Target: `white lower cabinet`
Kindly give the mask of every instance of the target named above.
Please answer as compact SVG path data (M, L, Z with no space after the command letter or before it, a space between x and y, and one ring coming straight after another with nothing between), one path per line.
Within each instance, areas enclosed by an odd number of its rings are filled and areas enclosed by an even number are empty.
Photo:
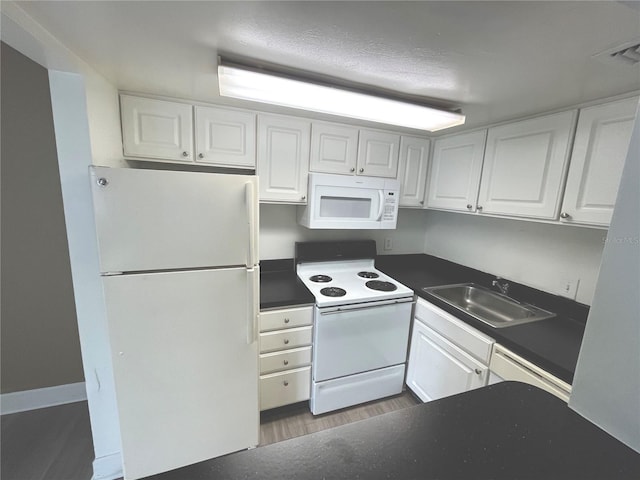
M487 384L489 375L488 364L494 340L432 304L422 299L417 300L411 340L406 382L409 388L423 401L430 401L477 388Z
M303 307L266 311L260 313L260 411L265 410L309 399L311 386L312 338L313 307Z

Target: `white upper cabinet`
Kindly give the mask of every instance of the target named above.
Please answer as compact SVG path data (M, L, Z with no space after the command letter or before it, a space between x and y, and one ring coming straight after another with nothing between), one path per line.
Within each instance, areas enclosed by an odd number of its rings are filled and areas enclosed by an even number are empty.
M358 147L358 153L356 170L358 174L366 176L373 176L393 178L397 178L399 153L400 135L374 130L360 129Z
M257 173L259 177L260 201L294 203L306 203L310 148L311 122L299 118L274 115L258 115L257 164Z
M571 142L571 135L577 111L573 110L490 128L488 134L477 211L490 214L518 216L542 219L557 219L558 213Z
M398 178L401 183L400 200L399 207L422 207L424 203L425 186L428 167L428 162L430 141L424 138L408 136L401 136L398 174Z
M195 119L196 127L195 134L196 156L195 163L223 166L232 166L242 168L255 168L256 142L256 115L249 112L202 106L195 106Z
M314 172L353 175L356 171L357 154L358 142L358 128L342 125L318 122L314 122L312 126L311 149L310 164L309 169Z
M563 203L561 217L562 222L608 226L616 199L623 167L628 149L635 116L638 105L638 97L631 98L591 107L580 110L579 117Z
M192 113L192 106L188 104L124 95L120 96L124 157L149 158L174 162L193 162L193 153L192 142L193 136Z
M427 193L427 207L431 208L466 211L471 212L476 211L476 202L478 194L484 152L485 148L486 130L481 130L452 136L435 140Z

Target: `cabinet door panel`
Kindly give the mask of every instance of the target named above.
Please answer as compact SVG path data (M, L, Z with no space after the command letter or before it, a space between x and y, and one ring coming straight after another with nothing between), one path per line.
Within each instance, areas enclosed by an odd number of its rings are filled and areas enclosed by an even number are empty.
M397 178L398 167L400 135L372 130L361 129L359 137L357 165L357 173L366 176L375 176L393 178Z
M427 196L427 207L475 212L485 146L486 130L479 131L435 140L433 158L429 178Z
M425 402L460 393L486 385L488 378L488 368L447 340L420 322L416 321L413 330L407 374L407 385Z
M195 106L196 128L196 162L198 163L251 168L255 168L255 114L247 112L200 106Z
M316 172L343 174L351 175L355 173L357 155L358 129L354 127L316 122L312 124L311 154L310 161L310 170Z
M488 130L487 143L478 203L480 212L486 213L549 219L557 218L562 186L568 158L572 130L577 111L569 111L491 128Z
M306 203L307 181L308 175L310 144L310 122L301 119L277 116L259 115L258 120L257 172L259 177L260 201L267 201L297 203Z
M562 221L597 225L609 225L617 195L623 167L626 157L638 103L638 97L631 98L583 109L580 113L569 170L562 211L570 216L561 219Z
M192 141L193 132L192 117L192 105L127 95L120 95L123 138L123 150L125 156L156 159L175 162L193 162Z
M401 142L399 164L399 173L398 177L401 183L400 202L399 206L404 207L422 207L424 203L425 186L428 167L428 163L430 140L417 137L401 136Z

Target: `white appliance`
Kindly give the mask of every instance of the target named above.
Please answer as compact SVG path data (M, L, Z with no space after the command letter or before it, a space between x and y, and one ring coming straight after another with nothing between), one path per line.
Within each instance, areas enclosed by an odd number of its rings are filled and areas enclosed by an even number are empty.
M257 244L258 213L256 176L91 167L90 175L94 206L121 436L124 477L128 480L144 477L257 445L259 430L257 320L259 305L259 274Z
M400 393L403 387L413 298L413 291L374 268L375 241L358 242L305 242L296 244L297 275L315 296L313 343L312 383L310 406L314 415Z
M384 178L314 173L310 173L308 183L308 205L298 207L298 220L300 224L311 229L395 229L397 222L400 183L396 180Z

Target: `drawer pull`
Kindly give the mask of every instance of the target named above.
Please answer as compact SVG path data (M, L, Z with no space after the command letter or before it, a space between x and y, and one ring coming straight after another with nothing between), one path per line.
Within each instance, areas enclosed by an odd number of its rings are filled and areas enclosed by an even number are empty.
M286 388L289 384L289 382L285 380L283 383Z
M289 344L289 340L288 339L284 339L284 343L285 345Z
M289 361L288 360L284 360L284 362L283 362L285 366L289 364Z
M482 370L477 368L474 370L476 374L480 375L482 372Z
M285 324L289 323L290 319L288 318L284 318L284 322Z

